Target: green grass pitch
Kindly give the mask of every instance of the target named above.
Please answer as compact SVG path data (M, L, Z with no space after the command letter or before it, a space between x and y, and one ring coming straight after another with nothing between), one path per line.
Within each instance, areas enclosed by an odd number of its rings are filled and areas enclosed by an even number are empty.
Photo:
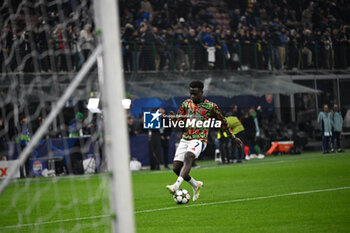
M177 178L171 171L163 170L158 172L144 171L133 173L134 208L137 232L161 233L166 232L216 233L231 232L350 232L350 152L337 153L324 155L318 151L294 156L288 155L267 157L262 160L253 160L240 164L218 166L212 161L198 161L201 168L190 171L193 177L205 183L198 201L183 205L176 204L164 186L174 182ZM109 204L108 175L102 175L47 178L40 178L28 180L18 180L8 188L0 198L0 232L109 232L111 219ZM185 182L180 186L192 192L191 187Z

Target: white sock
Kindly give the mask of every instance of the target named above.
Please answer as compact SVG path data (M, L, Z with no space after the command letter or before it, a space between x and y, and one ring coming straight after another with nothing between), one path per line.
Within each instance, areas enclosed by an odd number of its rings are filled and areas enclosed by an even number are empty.
M191 185L192 187L196 188L198 186L198 182L192 177L191 177L190 181L188 181Z
M180 175L174 184L175 189L177 190L183 181L184 180Z

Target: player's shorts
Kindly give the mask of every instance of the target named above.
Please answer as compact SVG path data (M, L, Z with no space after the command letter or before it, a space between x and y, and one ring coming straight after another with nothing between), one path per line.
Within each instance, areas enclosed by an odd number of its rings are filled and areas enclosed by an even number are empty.
M192 152L195 156L196 160L198 158L202 151L203 152L204 151L207 145L207 144L199 140L187 140L181 139L179 144L176 150L175 156L174 157L174 161L179 161L183 162L185 157L186 152Z

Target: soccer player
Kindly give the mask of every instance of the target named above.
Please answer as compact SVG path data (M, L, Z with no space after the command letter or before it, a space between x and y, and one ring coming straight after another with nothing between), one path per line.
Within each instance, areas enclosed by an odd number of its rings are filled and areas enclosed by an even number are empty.
M197 181L192 177L189 174L192 167L192 163L206 147L209 127L200 127L196 124L185 128L183 135L175 154L173 164L173 170L178 177L176 181L173 185L167 185L166 188L172 193L176 192L183 181L184 180L191 184L193 191L193 201L197 200L200 194L200 190L203 185L203 181ZM172 117L172 122L185 121L193 119L200 120L203 122L214 118L220 122L221 122L221 128L240 148L242 145L242 141L233 134L228 125L224 117L215 103L209 101L203 97L203 92L204 84L200 81L192 81L189 86L190 96L191 98L184 101L178 111L177 115ZM175 114L170 111L171 116Z

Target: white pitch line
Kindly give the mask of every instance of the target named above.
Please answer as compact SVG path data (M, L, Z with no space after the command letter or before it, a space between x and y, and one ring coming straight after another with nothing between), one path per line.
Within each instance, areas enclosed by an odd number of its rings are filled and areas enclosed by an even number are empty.
M136 214L154 212L162 211L167 210L171 210L181 208L187 208L203 206L215 205L232 203L249 201L274 198L280 197L291 196L307 194L325 192L335 191L342 190L350 189L350 185L345 187L332 188L328 189L314 190L298 192L293 192L291 193L274 195L257 197L239 199L223 201L216 202L212 202L197 204L188 205L180 206L167 207L163 208L144 210L137 211L133 212Z
M338 158L342 158L347 156L349 156L344 154L338 155L333 155L334 154L327 156L328 155L317 157L310 157L312 158L303 157L295 159L291 159L287 158L281 160L275 161L268 161L254 160L256 161L260 161L256 163L245 162L244 164L231 164L223 166L214 165L212 166L207 166L194 169L196 170L217 169L234 167L241 166L249 166L262 165L266 165L284 163L299 161L307 161L320 159L324 159L333 158L331 159ZM144 175L157 174L168 173L172 173L172 170L165 170L153 171L145 170L148 172L142 171L136 171L132 173L133 176Z
M325 189L296 192L291 193L274 195L257 197L239 199L223 201L216 202L212 202L197 204L177 206L145 210L135 211L134 214L146 213L170 210L181 208L187 208L203 206L216 205L231 203L250 201L265 199L275 198L280 197L300 195L307 194L325 192L336 191L350 189L350 186L343 187ZM17 228L35 226L50 224L60 223L65 222L80 221L96 219L102 218L111 217L111 215L102 215L98 216L95 216L78 218L70 219L57 220L44 222L33 223L14 225L4 226L0 227L0 229L4 229Z
M37 226L42 225L59 223L77 221L91 220L95 219L111 217L111 215L101 215L99 216L94 216L77 218L69 219L64 219L51 221L34 223L23 224L15 225L4 226L0 227L0 229L4 229L17 228L26 227Z

